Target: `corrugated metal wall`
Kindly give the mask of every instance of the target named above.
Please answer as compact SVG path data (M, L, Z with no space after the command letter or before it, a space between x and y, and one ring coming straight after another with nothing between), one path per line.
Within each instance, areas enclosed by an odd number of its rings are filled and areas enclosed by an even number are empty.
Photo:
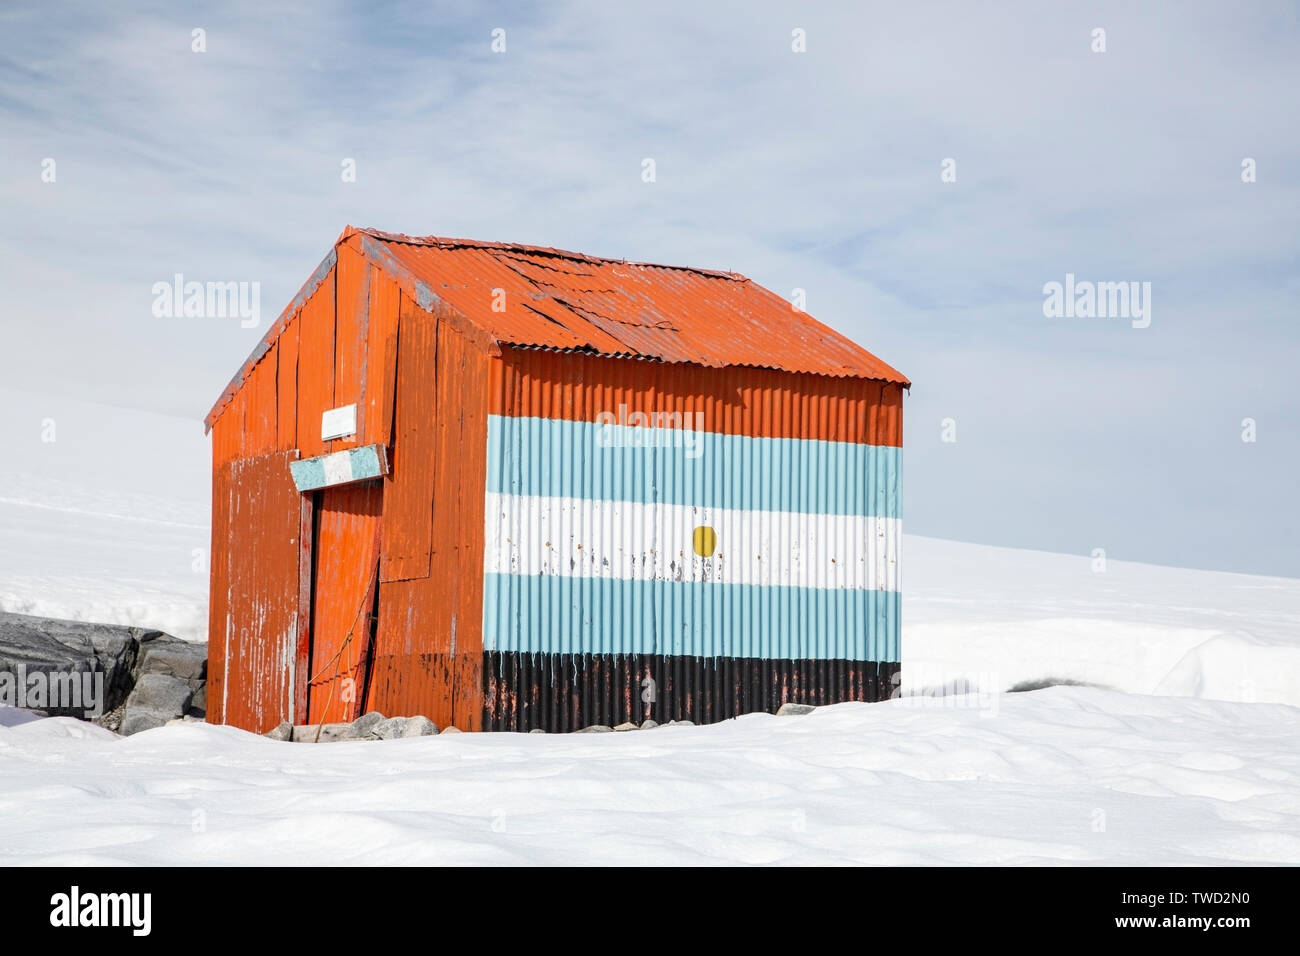
M566 733L594 725L616 726L625 722L687 720L705 724L754 712L774 712L789 701L819 705L853 700L872 702L889 699L897 684L900 666L897 662L799 661L746 658L691 658L669 655L531 655L489 653L486 674L490 712L483 729L524 732L536 729Z
M901 385L745 368L719 370L535 350L507 349L494 369L488 438L484 621L486 726L501 729L566 729L597 718L718 720L752 710L774 710L787 701L875 700L888 695L899 661L899 555L901 539Z
M617 412L619 405L646 412L702 413L708 431L731 435L816 439L899 447L902 443L902 387L884 382L740 367L709 369L696 366L528 349L508 349L494 369L492 389L492 414L508 416L528 416L592 422L603 412Z

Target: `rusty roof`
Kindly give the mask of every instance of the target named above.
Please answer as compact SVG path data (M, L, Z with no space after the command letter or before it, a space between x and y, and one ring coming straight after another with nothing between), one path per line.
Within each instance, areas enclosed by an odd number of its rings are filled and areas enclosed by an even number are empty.
M388 271L417 303L430 310L441 303L464 318L465 331L493 351L503 345L572 351L714 367L745 366L910 384L902 374L854 342L795 308L790 302L740 274L604 258L539 246L436 237L414 237L348 226L334 246L349 243L374 264ZM209 427L296 311L334 263L333 251L270 329L204 420Z

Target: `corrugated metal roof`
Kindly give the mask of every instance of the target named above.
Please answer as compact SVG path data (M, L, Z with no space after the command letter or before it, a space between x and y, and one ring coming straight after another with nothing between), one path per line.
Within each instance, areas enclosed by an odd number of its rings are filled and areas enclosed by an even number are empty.
M743 366L911 384L899 371L760 285L738 274L602 258L545 247L434 237L413 237L347 226L336 244L351 243L372 263L389 271L423 308L433 308L440 302L461 315L479 340L488 344L567 350L713 367ZM207 417L208 427L266 349L265 343L258 347ZM288 311L268 332L266 343L273 340L289 317Z
M416 238L367 230L355 230L382 246L413 278L500 343L641 357L713 367L750 366L906 383L906 377L852 341L794 308L790 302L739 274L601 258L544 247L432 237ZM505 291L504 310L493 312L494 288Z

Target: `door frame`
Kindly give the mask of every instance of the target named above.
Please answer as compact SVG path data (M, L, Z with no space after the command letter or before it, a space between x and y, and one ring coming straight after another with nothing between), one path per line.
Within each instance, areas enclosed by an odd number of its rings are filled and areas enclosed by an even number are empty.
M293 699L290 723L297 723L296 716L305 724L307 715L312 619L313 577L315 541L315 505L317 492L313 490L300 493L300 503L298 567L297 642L293 687Z
M388 450L383 444L357 446L306 459L300 457L290 462L291 475L300 497L298 556L297 642L294 666L290 721L295 724L297 718L307 721L311 660L314 559L315 555L315 522L318 493L327 488L384 478L391 473Z

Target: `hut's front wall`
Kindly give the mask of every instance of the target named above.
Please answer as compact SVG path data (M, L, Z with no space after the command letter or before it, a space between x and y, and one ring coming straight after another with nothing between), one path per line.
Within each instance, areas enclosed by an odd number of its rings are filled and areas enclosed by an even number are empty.
M743 368L719 370L531 350L508 350L494 367L488 420L483 579L484 725L491 729L574 729L588 724L677 719L709 722L794 701L816 703L887 698L898 670L901 441L901 385Z
M400 293L397 282L346 243L335 249L303 290L265 351L234 390L230 401L213 424L212 542L210 563L208 720L262 732L285 720L304 722L311 716L338 717L346 710L341 694L308 687L314 675L318 684L340 680L334 668L311 675L313 495L300 495L292 482L287 462L361 445L390 443ZM325 410L357 402L357 434L346 439L322 440L321 415ZM364 565L373 558L373 537L358 532L335 537L357 545L331 557L364 578ZM331 613L332 643L345 641L349 623L337 624L356 607ZM356 524L355 508L343 500L340 526ZM308 697L316 699L318 714L308 715ZM349 642L350 662L357 662L356 646Z

